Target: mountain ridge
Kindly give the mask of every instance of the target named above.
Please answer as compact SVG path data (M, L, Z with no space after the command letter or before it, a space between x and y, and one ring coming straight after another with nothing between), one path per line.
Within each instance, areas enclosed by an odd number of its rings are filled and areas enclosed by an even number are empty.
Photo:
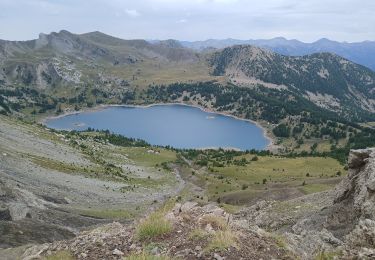
M66 103L67 97L72 100L77 90L95 93L104 93L100 100L97 95L90 94L93 104L107 100L112 102L119 103L133 95L128 93L136 92L154 85L165 85L181 82L193 82L216 81L223 85L228 83L252 88L258 84L267 87L292 91L322 107L336 112L348 117L362 120L375 111L375 73L363 66L354 63L335 54L327 53L319 53L302 56L292 56L282 55L265 48L249 45L237 45L205 53L186 48L174 40L170 40L151 43L145 40L124 40L98 32L75 34L63 30L49 35L42 34L35 40L20 42L1 41L0 46L1 60L0 83L6 88L28 87L60 99L60 101L54 101L56 107L60 103ZM7 101L11 102L19 97L12 97ZM275 38L279 41L284 41L284 38Z
M292 56L300 56L320 52L332 52L344 57L355 62L368 67L373 70L375 70L375 62L373 62L375 55L375 41L350 42L341 42L330 40L326 38L322 38L316 41L309 43L307 43L294 39L289 40L283 37L278 37L270 39L240 40L230 38L221 40L219 39L210 39L203 41L179 41L183 46L201 51L207 48L217 48L219 49L236 45L242 45L247 44L267 48L280 54Z

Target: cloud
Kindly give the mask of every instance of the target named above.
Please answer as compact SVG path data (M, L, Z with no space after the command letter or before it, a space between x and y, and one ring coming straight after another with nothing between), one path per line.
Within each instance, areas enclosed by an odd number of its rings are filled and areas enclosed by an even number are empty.
M128 16L132 17L136 17L140 16L140 14L137 10L133 9L125 9L124 11Z
M271 38L281 36L310 42L325 37L335 40L352 42L366 40L375 40L375 31L372 27L375 22L375 0L361 0L359 5L355 0L273 0L269 1L249 0L104 0L92 0L88 1L76 0L0 0L0 19L1 23L0 38L15 40L24 40L37 37L40 32L58 31L64 29L77 33L81 33L97 30L123 38L167 39L172 38L184 40L203 40L209 38L237 38L242 39Z

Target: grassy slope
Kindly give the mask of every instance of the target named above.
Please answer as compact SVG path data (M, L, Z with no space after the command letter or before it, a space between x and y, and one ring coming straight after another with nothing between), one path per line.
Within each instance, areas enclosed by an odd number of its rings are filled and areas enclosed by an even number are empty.
M245 155L234 158L239 160L243 158L247 158L248 164L241 166L230 164L223 167L217 167L209 166L209 168L195 166L195 170L191 171L185 168L184 176L206 190L207 199L216 201L219 197L221 202L227 203L233 205L240 205L254 202L259 199L284 200L300 196L306 194L318 192L330 189L341 180L341 176L345 174L343 166L337 161L331 158L316 157L288 158L273 156L258 156L258 161L250 161L255 155Z

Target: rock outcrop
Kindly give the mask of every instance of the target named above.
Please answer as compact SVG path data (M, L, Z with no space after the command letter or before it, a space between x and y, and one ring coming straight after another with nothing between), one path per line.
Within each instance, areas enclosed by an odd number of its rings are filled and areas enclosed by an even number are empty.
M369 259L375 257L375 153L375 149L351 150L348 162L349 169L348 174L343 180L335 189L335 196L331 205L314 214L309 217L299 220L292 228L292 232L286 233L287 240L293 249L305 258L315 255L319 252L326 251L333 251L345 258L350 258Z
M284 202L268 201L260 201L254 205L243 210L234 216L234 220L251 230L256 226L276 233L282 236L289 248L303 259L315 259L316 255L330 252L338 255L338 259L375 259L375 148L372 149L351 150L348 161L348 175L333 190L304 196Z
M34 259L49 255L53 255L63 250L70 252L76 259L122 259L130 255L142 256L146 252L152 256L168 256L172 259L289 259L295 259L291 253L287 250L270 234L261 230L247 230L240 227L232 220L232 216L216 205L212 204L200 206L195 202L176 203L171 210L165 212L165 217L172 225L172 230L166 234L141 241L137 236L137 223L130 225L121 224L116 222L102 226L90 231L82 232L73 239L29 247L20 259Z

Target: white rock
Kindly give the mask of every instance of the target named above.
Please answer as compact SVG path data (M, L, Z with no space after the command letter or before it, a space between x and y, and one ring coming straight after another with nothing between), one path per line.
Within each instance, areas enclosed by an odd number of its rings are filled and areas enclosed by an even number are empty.
M124 253L116 248L116 249L113 250L112 254L115 255L121 256L125 254Z

